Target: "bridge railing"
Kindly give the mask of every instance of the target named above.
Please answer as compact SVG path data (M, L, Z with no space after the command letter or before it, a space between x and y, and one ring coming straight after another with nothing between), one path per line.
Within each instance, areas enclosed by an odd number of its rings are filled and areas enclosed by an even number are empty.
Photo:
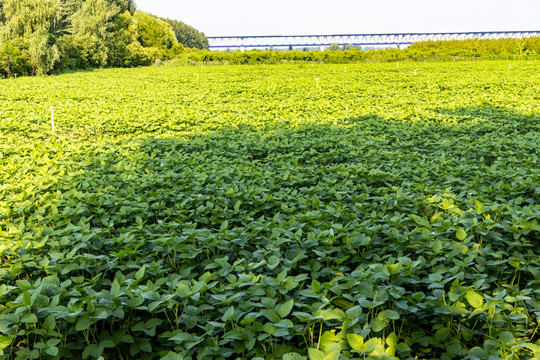
M256 48L303 47L320 47L321 49L328 46L333 43L344 45L348 44L366 46L392 46L409 45L416 42L425 41L442 41L453 40L486 39L517 38L540 36L540 30L538 31L501 31L479 32L452 32L430 33L401 33L379 34L348 34L326 35L272 35L250 36L226 36L208 37L210 48L215 50L232 49Z

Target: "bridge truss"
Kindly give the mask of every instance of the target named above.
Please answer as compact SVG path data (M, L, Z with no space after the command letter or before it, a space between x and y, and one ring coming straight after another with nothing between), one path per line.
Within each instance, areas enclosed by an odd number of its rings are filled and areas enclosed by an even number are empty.
M278 35L256 36L228 36L208 37L211 50L223 50L228 49L235 50L239 49L241 50L257 48L261 49L290 47L297 48L309 48L318 47L322 50L334 43L341 45L380 46L406 46L416 42L427 41L437 41L458 40L481 39L519 38L528 37L536 37L540 36L540 31L493 31L489 32L455 32L433 33L406 33L384 34L352 34L330 35Z

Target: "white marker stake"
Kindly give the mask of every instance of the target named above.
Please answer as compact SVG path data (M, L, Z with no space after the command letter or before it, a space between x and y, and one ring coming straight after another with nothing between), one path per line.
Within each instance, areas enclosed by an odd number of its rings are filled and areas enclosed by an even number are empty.
M399 68L399 62L397 62L397 68Z
M199 80L199 74L196 74L197 78L197 83Z
M315 78L317 86L318 89L319 87L319 78Z
M53 106L50 106L51 114L51 119L52 129L52 133L55 133L54 116Z
M417 70L415 68L415 75L417 75Z
M509 69L511 66L511 64L509 64Z
M347 67L345 67L345 73L347 71Z

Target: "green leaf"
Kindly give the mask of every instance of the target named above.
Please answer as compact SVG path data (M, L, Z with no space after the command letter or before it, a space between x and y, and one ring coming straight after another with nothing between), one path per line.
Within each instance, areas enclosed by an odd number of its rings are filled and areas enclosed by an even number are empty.
M321 351L313 348L309 348L308 351L308 353L310 360L324 360L325 358L325 354Z
M460 226L456 232L456 238L461 241L465 240L467 236L465 230L461 227Z
M260 311L262 315L263 315L269 320L274 323L278 323L281 319L278 314L270 310L266 309L263 309Z
M234 306L230 306L226 311L222 317L222 321L227 322L231 320L233 318L235 309L234 310Z
M90 326L94 324L94 320L92 319L90 315L86 314L79 318L76 324L76 331L80 331L87 330Z
M111 290L110 291L111 295L115 297L119 297L120 295L120 285L117 279L115 279L112 284L111 286Z
M439 240L437 240L433 242L432 247L434 253L437 254L441 251L442 247L442 242Z
M512 332L507 331L503 331L499 334L499 338L502 344L510 344L515 342L515 338Z
M340 351L334 351L327 354L324 356L324 360L338 360L340 355Z
M414 214L411 214L410 217L418 224L424 227L428 228L432 227L431 226L430 222L426 219Z
M98 358L100 357L103 351L103 349L98 347L99 346L95 344L91 344L87 346L86 347L83 352L82 356L83 358L87 358L90 356L91 356L97 359Z
M481 309L483 305L483 299L481 295L474 291L475 290L469 289L471 290L468 290L465 296L467 300L472 307L476 309Z
M166 354L166 355L160 358L160 360L183 360L183 356L177 353L170 351Z
M294 303L294 299L291 299L281 305L280 306L278 312L279 316L282 318L286 317L292 310Z
M34 324L38 322L38 319L36 315L32 313L26 313L21 317L20 321L23 323L29 323Z
M363 347L364 346L364 342L363 337L357 334L347 334L347 340L352 349L360 351Z
M442 327L444 328L441 328L436 331L434 336L436 341L440 343L442 343L450 337L451 333L450 334L450 329L446 327Z
M45 319L43 324L43 328L49 332L53 331L56 327L56 323L54 314L49 314Z
M388 326L389 322L388 320L384 320L377 317L372 320L370 324L374 332L378 332L383 330Z
M345 319L345 314L342 309L335 308L337 309L334 309L323 311L322 316L324 321L333 320L340 320Z
M290 352L283 355L283 360L306 360L306 357L302 356L301 354L297 353Z
M399 318L399 314L397 311L393 310L382 310L378 315L378 317L382 320L390 319L391 320L398 320Z
M397 345L397 337L395 333L393 332L387 336L386 339L386 343L388 346L386 350L385 349L386 354L391 355L389 356L394 356L396 351Z
M10 346L14 339L15 339L14 337L4 336L0 335L0 350L2 350Z
M397 349L397 352L401 355L405 355L411 352L410 346L403 342L401 343L399 343L396 349Z
M105 348L112 348L116 347L116 345L114 341L108 339L106 340L102 340L99 344L100 347Z
M145 267L147 266L143 266L136 272L135 277L136 280L140 280L144 275L145 271Z
M180 283L177 288L176 293L178 295L182 298L187 298L191 296L192 294L192 293L189 287L184 284Z
M279 257L278 257L274 255L268 258L267 265L270 270L272 270L278 266L280 261Z
M58 348L55 346L51 347L49 347L44 351L49 355L54 356L58 355Z
M371 339L366 342L365 342L363 351L368 354L375 350L378 340L378 338L371 338Z
M482 213L483 211L483 204L477 200L475 200L475 209L478 213Z

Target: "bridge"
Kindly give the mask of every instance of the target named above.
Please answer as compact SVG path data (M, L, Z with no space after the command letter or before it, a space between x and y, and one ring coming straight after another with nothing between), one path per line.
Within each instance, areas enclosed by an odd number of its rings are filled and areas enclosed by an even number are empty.
M228 49L235 50L239 49L241 50L259 48L259 49L276 48L310 48L317 47L322 51L327 47L334 43L338 44L342 46L350 44L364 46L383 46L387 47L392 46L407 46L415 42L428 41L436 41L459 40L482 39L518 38L529 37L536 37L540 36L540 30L538 31L501 31L479 32L451 32L429 33L403 33L381 34L352 34L330 35L273 35L251 36L226 36L208 37L210 46L210 50L224 50Z

